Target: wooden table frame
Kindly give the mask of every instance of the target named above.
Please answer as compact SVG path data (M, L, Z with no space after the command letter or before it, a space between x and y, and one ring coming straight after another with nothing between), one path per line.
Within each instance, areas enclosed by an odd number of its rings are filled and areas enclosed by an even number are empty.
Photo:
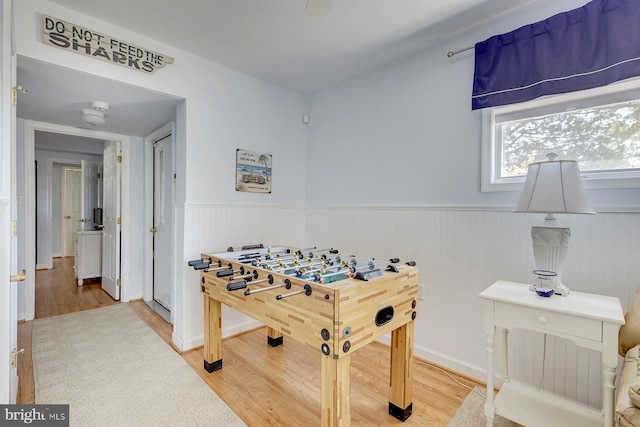
M222 303L268 325L268 345L275 346L282 344L284 335L319 349L321 360L321 414L322 426L337 426L346 427L351 425L350 402L350 356L352 352L387 333L391 332L389 414L403 422L412 414L412 381L414 322L417 312L418 281L416 267L399 265L396 272L384 272L382 276L370 281L348 279L324 285L282 275L255 267L251 267L223 258L225 254L202 254L202 258L223 265L230 265L234 271L243 267L257 275L257 281L271 274L277 284L288 278L291 285L290 290L275 289L247 296L241 291L228 291L226 287L229 282L226 278L218 278L215 272L201 272L201 290L204 294L204 367L209 373L222 369ZM303 294L280 300L275 299L275 295L304 289L305 284L312 287L311 295ZM389 320L379 326L375 323L383 309L394 312ZM262 283L251 288L259 289L270 284Z

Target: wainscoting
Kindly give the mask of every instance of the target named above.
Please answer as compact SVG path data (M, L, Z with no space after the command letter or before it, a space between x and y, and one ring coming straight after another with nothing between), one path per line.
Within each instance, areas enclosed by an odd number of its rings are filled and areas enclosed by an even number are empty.
M477 378L485 378L486 364L482 304L477 295L493 282L500 279L527 283L532 281L534 265L530 232L530 226L543 222L544 214L515 214L505 210L402 207L397 208L323 207L307 209L307 243L320 246L332 245L344 252L370 256L382 259L397 257L403 261L414 260L418 263L420 283L425 285L425 298L420 304L416 327L416 354ZM617 296L626 310L640 281L640 213L602 213L597 215L561 215L559 220L572 228L572 239L564 274L564 282L571 290ZM516 330L510 333L510 376L572 398L594 407L601 407L601 370L599 353L577 348L574 343L548 337L544 356L544 335ZM330 224L330 232L320 229L312 224ZM501 372L501 365L497 362L496 372Z
M420 283L425 284L424 301L420 302L416 327L415 354L481 380L485 379L486 369L482 304L478 294L498 279L530 283L534 267L530 235L530 225L542 223L544 214L514 214L505 209L426 207L352 207L338 206L314 207L232 206L194 205L185 207L185 248L193 251L186 254L188 259L199 256L200 251L225 250L227 246L257 243L338 248L343 253L384 260L397 256L402 262L417 261ZM561 215L559 220L572 228L572 239L563 279L571 290L617 296L626 310L640 281L640 214L631 212L609 212L596 215ZM579 349L573 343L549 337L545 345L543 335L516 330L511 333L510 360L510 376L596 407L601 406L600 353ZM201 295L189 285L186 335L186 348L202 340ZM230 313L224 317L225 335L256 326L243 315ZM197 281L197 274L185 268L183 277L186 283ZM497 361L496 372L502 372Z

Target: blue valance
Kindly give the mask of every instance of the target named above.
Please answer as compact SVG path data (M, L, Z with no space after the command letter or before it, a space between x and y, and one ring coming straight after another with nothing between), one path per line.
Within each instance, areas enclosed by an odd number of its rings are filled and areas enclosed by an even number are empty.
M640 0L593 0L582 7L555 15L543 21L524 26L509 33L494 36L475 45L475 66L472 105L472 110L526 101L545 95L563 93L607 85L613 82L640 75Z

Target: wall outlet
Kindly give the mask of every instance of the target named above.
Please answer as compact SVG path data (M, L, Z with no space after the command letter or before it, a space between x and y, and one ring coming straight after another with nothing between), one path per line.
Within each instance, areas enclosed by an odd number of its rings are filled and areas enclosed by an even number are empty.
M418 287L418 300L423 301L424 299L424 286L423 284L419 284Z

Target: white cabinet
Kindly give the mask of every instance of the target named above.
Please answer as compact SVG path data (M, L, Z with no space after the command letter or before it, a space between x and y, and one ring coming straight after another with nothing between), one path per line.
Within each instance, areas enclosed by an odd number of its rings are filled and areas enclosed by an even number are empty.
M74 232L75 260L74 264L75 276L78 282L78 286L82 286L84 278L89 278L102 277L102 230L95 231L78 231Z
M568 296L540 297L529 289L529 285L504 281L497 281L479 295L484 301L484 317L487 359L487 397L485 407L487 426L493 426L494 415L497 414L523 425L529 426L560 427L579 426L584 427L613 426L613 418L616 370L618 363L618 329L625 322L619 298L571 291ZM529 385L510 379L508 371L508 330L521 328L571 340L581 347L601 352L603 401L602 410L596 410ZM494 374L493 370L494 340L496 329L501 329L503 337L502 345L497 354L502 357L503 368L502 379L504 383L494 400Z

